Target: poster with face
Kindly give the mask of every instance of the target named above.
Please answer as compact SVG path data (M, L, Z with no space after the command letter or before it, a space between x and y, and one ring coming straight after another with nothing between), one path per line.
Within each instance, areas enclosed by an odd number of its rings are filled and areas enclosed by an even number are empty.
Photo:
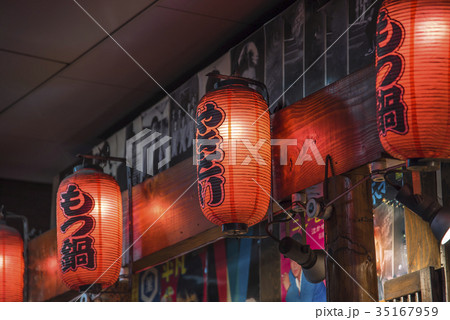
M325 86L325 53L326 35L324 6L322 2L317 0L315 1L306 1L305 4L306 19L305 30L305 51L305 97L319 90Z
M213 78L207 77L207 73L218 73L224 75L231 75L231 67L230 54L228 51L227 53L203 70L198 73L199 85L199 97L200 99L209 91L213 90L215 84L218 80Z
M199 98L199 85L198 76L195 75L178 88L172 93L173 100L170 101L171 122L170 128L171 144L171 166L172 166L192 156L193 152L193 141L195 138L196 123L195 122L195 113Z
M310 282L305 278L300 265L294 261L281 255L281 297L283 302L326 302L326 290L324 281L316 284ZM281 225L280 234L281 238L288 236L292 237L296 241L303 242L303 228L305 231L306 244L310 245L312 250L320 249L324 249L324 224L323 220L306 218L303 227L300 217L296 216L292 222L292 220L285 224ZM318 198L322 197L322 184L317 185L306 189L307 198Z
M374 63L375 59L375 40L377 15L383 1L369 0L349 0L349 25L353 24L349 31L349 71L352 73L358 70Z
M288 106L298 101L304 97L304 91L303 87L304 79L303 75L304 69L304 50L305 14L304 1L302 0L297 2L286 10L283 14L284 28L284 100L284 104Z
M264 59L265 55L264 36L264 30L261 28L239 44L230 51L231 57L231 69L233 75L239 76L256 80L264 83L264 67L265 63Z
M265 65L265 83L267 87L269 95L270 111L271 114L283 108L283 76L283 44L284 34L283 32L284 28L282 16L278 16L264 26L265 37L266 41L265 50L266 54Z

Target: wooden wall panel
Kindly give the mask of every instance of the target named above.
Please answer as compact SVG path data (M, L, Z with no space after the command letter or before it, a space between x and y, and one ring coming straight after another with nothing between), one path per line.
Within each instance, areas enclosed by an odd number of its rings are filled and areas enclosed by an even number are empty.
M376 122L375 71L374 67L369 67L353 74L276 113L272 121L273 133L273 139L297 139L297 146L287 146L287 165L280 165L280 147L276 146L272 147L274 175L274 196L277 200L281 200L299 191L323 181L324 177L324 163L318 164L312 152L308 151L312 161L306 161L301 165L295 165L306 139L313 139L324 162L327 154L331 155L336 175L344 173L365 164L377 160L382 156L383 149L379 141Z
M207 220L203 215L198 201L196 177L196 166L192 164L192 159L188 159L147 180L141 184L133 187L133 232L136 243L133 248L134 261L138 261L133 269L137 271L136 266L140 268L145 266L139 260L154 253L200 234L204 234L206 238L195 238L190 246L183 247L186 252L202 245L215 240L222 236L218 227ZM149 263L164 262L147 257ZM164 256L166 260L174 257L166 252ZM183 253L174 249L174 255ZM205 232L214 229L215 231Z
M29 301L45 301L70 291L63 282L59 274L59 265L57 259L57 250L56 229L52 229L29 242L28 248L29 262Z

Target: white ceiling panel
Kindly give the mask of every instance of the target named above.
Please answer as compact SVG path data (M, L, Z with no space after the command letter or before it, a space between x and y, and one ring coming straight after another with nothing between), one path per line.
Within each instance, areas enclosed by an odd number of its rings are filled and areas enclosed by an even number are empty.
M66 65L50 61L12 53L0 51L0 112L11 104L19 99L41 83L49 78Z

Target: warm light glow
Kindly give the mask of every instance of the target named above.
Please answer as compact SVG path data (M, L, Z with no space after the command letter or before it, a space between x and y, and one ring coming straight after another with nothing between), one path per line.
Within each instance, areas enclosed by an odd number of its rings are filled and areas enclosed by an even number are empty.
M1 223L0 224L0 302L19 302L23 301L23 290L24 284L23 279L24 269L23 246L23 242L21 236L16 230Z
M449 1L426 0L408 1L388 0L383 3L379 13L377 24L377 52L376 56L377 78L377 120L380 139L385 150L398 159L424 158L450 158L450 129L450 107L450 5Z
M443 245L450 241L450 228L449 228L443 238L442 237L441 245Z
M258 92L244 85L236 84L229 84L206 94L201 100L197 108L197 141L196 145L197 159L205 159L198 162L199 192L200 205L205 216L212 222L219 225L240 223L250 226L260 222L265 215L269 204L269 196L260 188L259 183L269 194L271 189L271 159L270 136L270 121L266 102ZM207 147L201 139L211 139L219 140L219 144Z
M79 290L80 286L88 286L94 283L101 284L103 288L109 287L117 281L121 267L122 241L122 206L120 189L117 183L112 177L97 170L85 168L76 172L62 181L58 189L57 202L57 232L59 269L67 286L74 290Z

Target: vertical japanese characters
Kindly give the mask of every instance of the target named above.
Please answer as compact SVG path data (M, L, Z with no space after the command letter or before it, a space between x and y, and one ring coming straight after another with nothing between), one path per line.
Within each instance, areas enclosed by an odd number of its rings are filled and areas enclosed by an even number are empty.
M104 173L99 168L77 168L74 173L63 180L60 184L57 196L57 236L59 268L62 279L67 286L74 290L86 290L92 285L99 285L103 288L109 287L117 281L120 272L122 251L122 200L119 186L112 177Z
M377 103L376 107L379 138L384 148L391 156L403 160L417 158L450 159L450 110L449 106L450 96L450 1L426 0L407 1L393 0L385 0L380 8L377 21L376 42L376 91Z
M63 240L63 245L61 251L61 267L63 274L69 270L75 271L79 267L85 268L89 270L95 270L96 266L96 251L94 245L94 239L91 234L95 226L95 219L89 214L95 206L94 200L91 195L83 191L75 184L68 184L66 192L61 192L60 206L65 215L68 219L60 226L61 233L66 233L67 229L77 222L82 222L82 226Z
M377 62L376 66L377 72L377 116L379 135L386 136L387 131L391 131L397 134L405 134L408 132L407 114L407 106L403 98L404 92L404 88L398 82L403 74L405 59L398 51L403 42L404 32L403 26L397 21L391 19L387 11L384 9L379 12L377 31Z

